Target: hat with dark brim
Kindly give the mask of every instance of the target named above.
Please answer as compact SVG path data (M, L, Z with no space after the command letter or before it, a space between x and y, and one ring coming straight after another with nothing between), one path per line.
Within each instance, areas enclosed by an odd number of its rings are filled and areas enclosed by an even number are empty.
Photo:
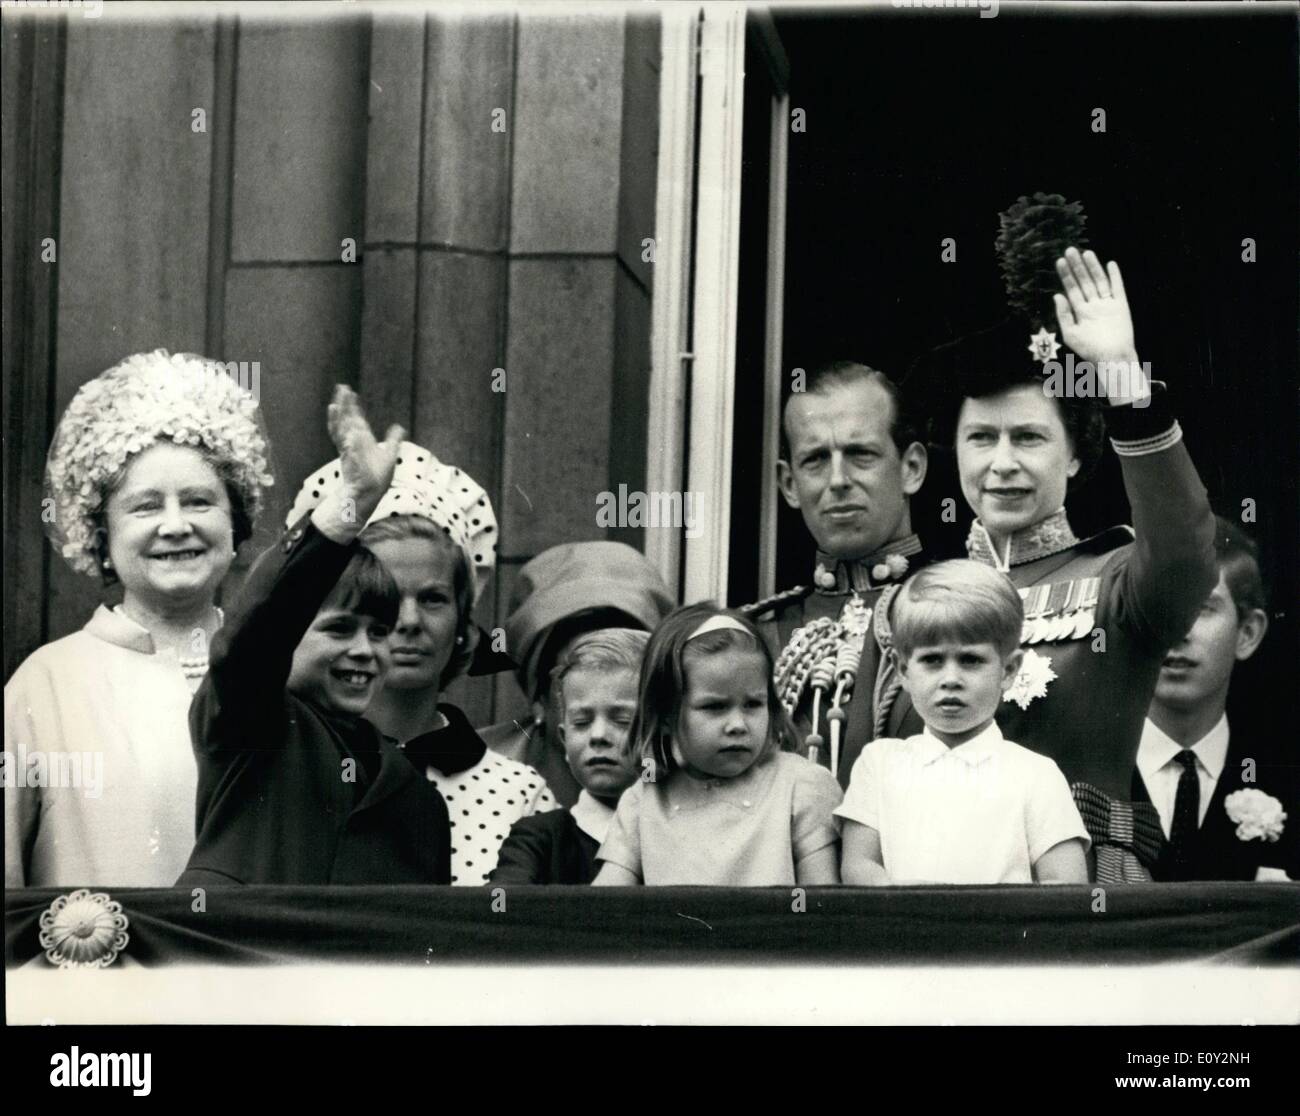
M516 670L519 666L509 655L494 648L492 635L479 625L479 635L470 664L466 672L469 676L478 677Z
M1051 295L1061 290L1054 263L1068 247L1086 245L1085 219L1080 202L1069 203L1060 195L1039 193L1021 198L1000 216L1001 228L996 244L1007 296L1008 316L996 323L943 344L915 360L904 383L905 394L925 417L929 443L952 449L961 408L968 398L986 398L1026 384L1043 387L1056 366L1079 360L1062 340ZM1095 398L1056 397L1056 401L1081 466L1071 485L1086 479L1101 458L1105 431L1100 402Z

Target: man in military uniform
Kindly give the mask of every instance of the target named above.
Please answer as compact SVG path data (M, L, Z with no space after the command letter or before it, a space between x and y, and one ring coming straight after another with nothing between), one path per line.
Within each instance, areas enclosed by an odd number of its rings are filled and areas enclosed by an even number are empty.
M881 665L879 647L871 631L882 596L924 561L922 546L911 526L910 499L924 482L928 459L897 386L885 374L862 364L839 360L811 371L803 391L792 394L784 406L779 481L784 500L799 510L818 547L812 581L742 609L759 624L777 660L777 687L802 736L802 752L833 771L846 787L854 760L875 733L875 705Z

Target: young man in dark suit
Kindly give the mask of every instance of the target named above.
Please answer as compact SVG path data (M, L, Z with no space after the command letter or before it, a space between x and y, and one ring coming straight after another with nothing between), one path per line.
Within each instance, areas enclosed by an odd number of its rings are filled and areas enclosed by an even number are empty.
M1167 653L1143 730L1133 780L1134 801L1151 801L1158 811L1166 841L1152 878L1164 881L1281 879L1283 872L1299 879L1300 802L1294 741L1260 739L1263 734L1231 733L1225 709L1234 665L1253 656L1269 627L1266 598L1254 544L1233 524L1219 517L1216 521L1215 547L1219 578L1187 635Z

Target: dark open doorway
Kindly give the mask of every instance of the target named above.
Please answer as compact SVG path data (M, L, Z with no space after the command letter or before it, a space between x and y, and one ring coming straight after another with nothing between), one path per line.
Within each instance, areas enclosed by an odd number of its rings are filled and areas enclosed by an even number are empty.
M1034 190L1057 191L1085 202L1094 247L1122 263L1143 357L1169 386L1190 448L1217 512L1240 519L1244 507L1255 509L1252 531L1274 576L1274 631L1234 688L1234 703L1259 706L1296 660L1298 520L1296 415L1297 57L1293 12L1254 6L1128 11L1099 6L1003 8L994 20L970 10L774 10L775 24L790 60L791 108L805 110L806 131L790 134L782 374L835 357L863 360L897 377L934 344L997 320L1004 307L993 247L999 210ZM755 501L760 479L743 429L757 430L753 373L762 366L761 304L750 268L762 257L765 222L756 215L766 195L747 189L742 228L730 601L751 600L758 587ZM932 549L959 555L970 519L951 460L938 454L914 507L914 523ZM1070 498L1070 518L1080 536L1130 518L1118 464L1110 454L1091 482ZM782 505L778 516L776 589L808 583L814 549L798 515ZM746 115L745 173L766 179L767 122ZM940 501L955 496L957 523L940 522ZM945 236L957 241L957 262L940 261ZM1258 262L1243 262L1243 239L1254 240ZM1104 109L1106 132L1094 131L1095 109Z

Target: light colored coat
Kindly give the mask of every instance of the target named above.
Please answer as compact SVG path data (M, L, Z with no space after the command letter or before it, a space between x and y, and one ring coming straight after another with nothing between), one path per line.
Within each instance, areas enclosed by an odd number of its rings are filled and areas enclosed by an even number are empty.
M176 659L156 652L150 634L130 619L101 605L83 629L37 649L18 669L4 689L5 779L5 886L172 887L185 866L194 842L197 771L187 720L192 693Z

